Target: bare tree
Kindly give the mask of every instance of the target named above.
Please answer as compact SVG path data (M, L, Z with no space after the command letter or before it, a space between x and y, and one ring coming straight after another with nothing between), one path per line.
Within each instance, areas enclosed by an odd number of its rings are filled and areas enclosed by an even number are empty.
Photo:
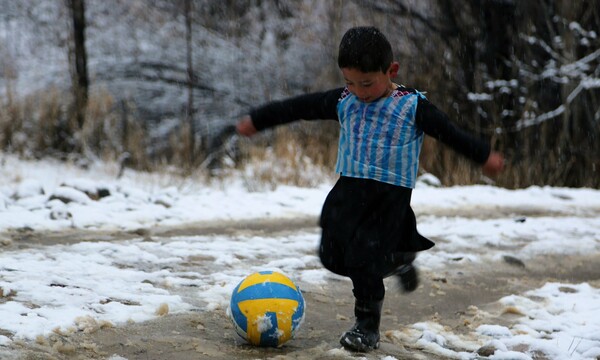
M186 54L188 93L186 115L186 119L189 135L189 155L190 165L195 157L195 139L196 129L194 121L195 108L194 107L194 85L196 82L193 63L192 23L193 25L192 13L193 9L191 0L184 0L185 29Z
M418 8L416 3L380 0L355 0L365 8L411 22L412 26L404 26L406 39L417 51L404 54L414 70L406 74L409 82L427 89L433 84L431 99L463 126L493 140L494 145L507 153L511 164L508 172L501 181L503 185L516 187L540 184L563 186L600 186L600 101L600 37L596 30L600 28L600 0L574 2L565 0L510 1L504 0L475 0L469 1L431 0L429 8ZM422 163L447 183L456 183L453 170L461 161L440 147L434 144L433 158Z
M85 110L87 106L88 97L89 81L87 66L87 56L85 44L86 18L85 20L85 0L67 0L67 4L71 12L73 24L74 56L73 89L75 101L75 115L78 128L81 129L85 122Z

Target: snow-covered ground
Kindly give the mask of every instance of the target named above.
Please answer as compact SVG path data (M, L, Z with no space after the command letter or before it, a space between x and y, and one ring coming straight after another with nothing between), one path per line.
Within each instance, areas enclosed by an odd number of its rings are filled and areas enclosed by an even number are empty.
M247 191L243 181L234 178L213 184L161 174L143 174L128 171L118 180L114 166L98 165L86 170L49 161L28 162L4 155L0 165L0 234L0 274L0 350L18 339L32 340L41 335L72 332L107 323L115 325L152 319L165 313L185 312L200 305L206 310L226 308L232 290L243 277L256 270L276 269L284 272L305 288L324 284L334 276L322 269L315 251L319 241L318 229L273 236L246 235L242 232L231 235L214 235L140 238L118 241L87 241L18 248L8 234L76 229L122 231L213 222L274 218L317 217L331 182L315 188L280 186L273 190ZM507 249L515 249L522 261L543 254L591 254L600 250L600 190L536 187L519 190L507 190L491 186L435 187L421 181L413 193L413 206L419 217L419 229L424 235L444 243L418 257L419 266L426 271L434 271L459 258L475 263L501 259ZM600 354L600 290L586 283L576 284L549 283L539 289L498 299L499 303L523 315L512 327L492 323L476 327L472 337L463 338L431 322L412 324L409 332L397 333L407 341L413 341L435 353L456 359L475 359L475 349L490 343L498 350L490 359L531 359L533 355L513 350L519 344L543 353L550 359L596 359ZM193 303L177 289L190 285L198 289Z

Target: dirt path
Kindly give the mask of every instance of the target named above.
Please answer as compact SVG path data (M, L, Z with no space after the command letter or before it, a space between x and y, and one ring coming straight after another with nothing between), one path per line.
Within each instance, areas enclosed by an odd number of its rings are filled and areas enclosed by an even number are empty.
M349 283L342 281L330 281L326 287L312 287L304 291L307 306L306 319L297 337L280 349L264 349L251 347L240 342L223 310L203 311L201 304L195 304L197 310L182 314L171 314L146 322L117 327L90 324L86 331L40 338L34 343L14 342L10 350L0 354L0 359L106 359L116 354L129 360L164 359L174 360L195 359L338 359L354 358L380 359L387 354L399 359L442 359L395 335L409 328L411 324L432 320L451 329L454 334L466 334L487 320L495 324L510 324L515 315L503 314L494 302L505 296L537 288L550 281L589 283L600 288L600 255L587 256L554 256L540 257L521 263L513 259L484 265L455 263L436 273L422 271L420 287L412 294L401 294L392 278L385 281L388 289L384 306L381 349L368 354L352 354L339 350L338 338L340 334L352 325L352 298ZM279 233L315 227L316 219L300 219L290 222L276 221L255 223L225 223L157 230L153 233L143 230L125 234L108 232L98 233L67 232L39 234L26 231L10 234L14 242L7 247L13 249L83 241L110 241L142 236L148 237L237 232L258 232ZM197 289L181 289L189 296Z

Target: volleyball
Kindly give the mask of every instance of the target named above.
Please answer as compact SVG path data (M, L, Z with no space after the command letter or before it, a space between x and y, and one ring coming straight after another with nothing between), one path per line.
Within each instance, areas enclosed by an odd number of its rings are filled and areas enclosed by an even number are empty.
M273 347L279 347L292 338L304 320L304 313L305 307L302 293L292 280L282 273L271 271L263 271L249 275L238 284L233 291L228 312L237 334L249 343L256 346Z

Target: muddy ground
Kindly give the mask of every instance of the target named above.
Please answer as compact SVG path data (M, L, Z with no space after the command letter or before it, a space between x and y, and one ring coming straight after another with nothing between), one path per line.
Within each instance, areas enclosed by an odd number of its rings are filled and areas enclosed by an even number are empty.
M422 349L414 342L399 339L393 331L402 331L417 322L434 321L445 326L455 334L471 333L481 323L510 324L517 315L503 314L496 301L506 295L522 293L551 281L579 283L586 282L600 288L600 256L545 256L520 262L516 254L497 263L473 264L456 263L434 273L421 271L421 286L412 294L403 294L391 278L386 280L387 290L381 327L382 341L380 350L365 354L352 354L340 350L338 339L342 332L352 326L353 300L349 283L344 281L330 281L327 286L304 289L306 308L305 321L295 339L276 349L256 348L245 344L237 337L223 309L212 311L202 311L202 304L196 304L196 310L181 314L167 314L152 321L116 326L97 324L86 331L69 334L57 334L31 342L14 342L9 349L0 350L0 359L121 359L115 355L131 360L166 359L173 360L196 359L336 359L356 358L380 359L387 355L400 359L444 359ZM316 218L288 221L217 223L167 229L143 230L127 233L95 233L76 231L53 233L37 233L25 229L5 235L13 241L3 249L14 249L80 241L108 241L139 237L189 235L236 232L240 231L273 234L316 227ZM189 297L195 289L181 289Z

